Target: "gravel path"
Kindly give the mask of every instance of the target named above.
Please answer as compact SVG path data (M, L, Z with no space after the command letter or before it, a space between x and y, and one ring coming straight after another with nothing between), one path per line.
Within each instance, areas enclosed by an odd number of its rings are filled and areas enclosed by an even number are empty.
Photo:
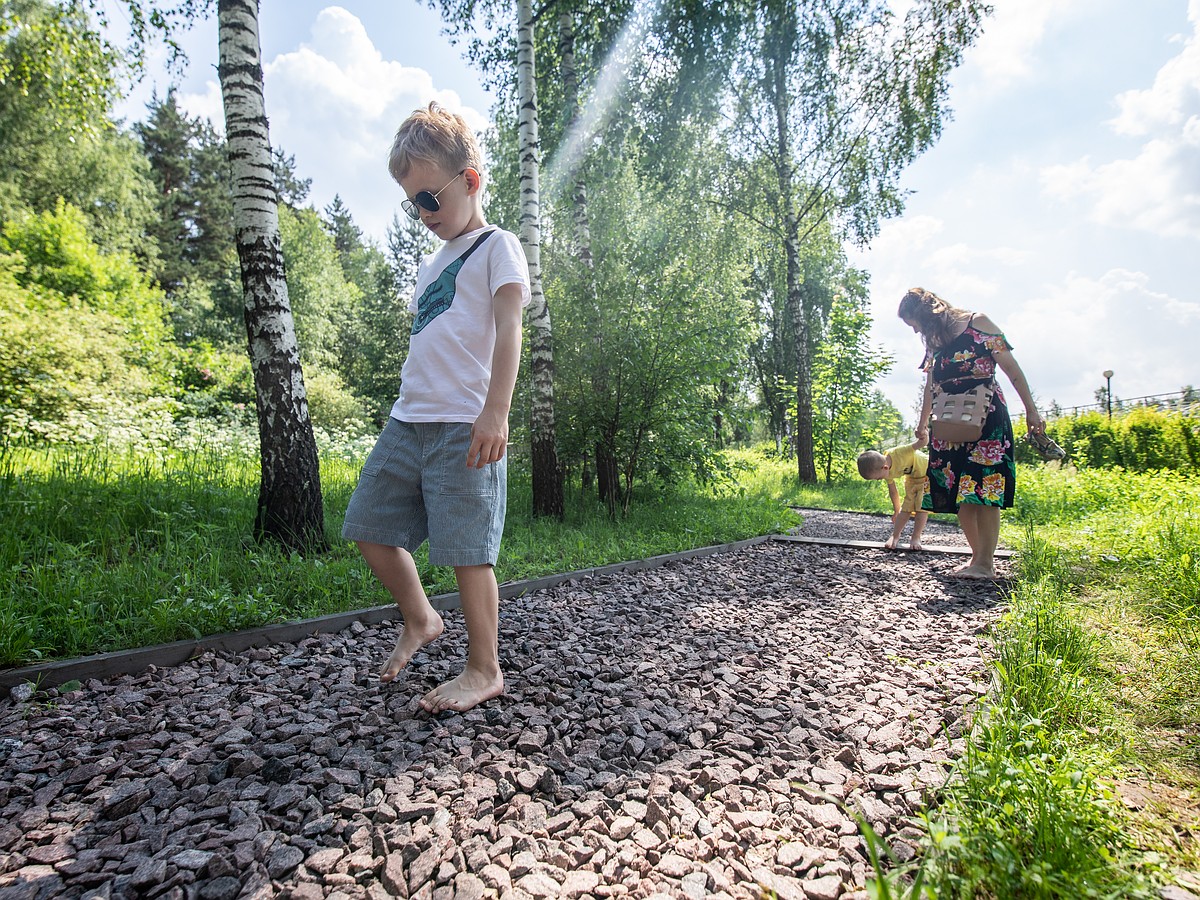
M891 518L885 515L834 511L809 508L794 508L803 516L803 524L797 533L803 536L848 540L874 541L883 542L890 536L892 524ZM931 518L927 523L923 537L923 544L929 546L967 548L967 543L956 521ZM901 547L907 547L912 528L911 522L901 536ZM955 561L956 566L962 559Z
M766 888L783 898L865 897L866 857L849 809L865 817L902 855L911 854L909 818L927 786L940 786L957 747L964 708L985 689L979 633L995 616L996 587L940 578L958 558L771 541L746 550L562 585L502 603L500 647L508 682L504 696L470 712L430 719L415 702L432 684L459 671L465 651L461 616L449 614L446 633L392 686L375 678L396 636L394 622L231 655L207 654L183 666L27 696L19 689L0 703L0 898L293 898L760 897ZM859 516L845 522L839 536L879 540L887 519ZM801 534L838 525L814 512ZM846 534L851 521L871 533Z

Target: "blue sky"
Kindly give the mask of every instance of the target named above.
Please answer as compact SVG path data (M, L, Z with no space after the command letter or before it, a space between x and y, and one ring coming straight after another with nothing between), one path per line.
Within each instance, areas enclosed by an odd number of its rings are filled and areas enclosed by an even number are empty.
M950 100L954 113L938 143L907 170L901 184L911 192L903 215L885 223L870 247L852 250L852 262L870 273L875 344L896 358L895 370L880 386L910 420L921 386L919 340L894 317L899 298L912 285L930 288L958 306L984 311L1004 329L1040 403L1089 404L1106 368L1114 371L1113 394L1128 399L1200 385L1200 58L1200 0L994 0L996 13L954 77ZM388 178L384 161L391 134L407 113L433 98L462 111L477 128L485 125L491 101L459 50L440 35L438 18L417 0L370 0L333 6L308 0L261 0L261 26L272 142L296 157L298 172L313 181L311 200L319 209L340 193L364 231L380 238L402 196ZM190 112L221 120L215 20L198 24L184 39L192 63L179 86L181 103ZM147 80L133 91L121 111L130 121L142 118L153 85L162 93L169 82L155 53Z

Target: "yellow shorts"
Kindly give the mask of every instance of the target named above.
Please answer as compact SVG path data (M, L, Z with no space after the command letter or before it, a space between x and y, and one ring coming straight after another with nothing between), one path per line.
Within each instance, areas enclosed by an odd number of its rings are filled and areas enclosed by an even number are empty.
M929 490L927 477L906 476L904 480L904 498L901 505L901 512L911 514L921 510L923 497Z

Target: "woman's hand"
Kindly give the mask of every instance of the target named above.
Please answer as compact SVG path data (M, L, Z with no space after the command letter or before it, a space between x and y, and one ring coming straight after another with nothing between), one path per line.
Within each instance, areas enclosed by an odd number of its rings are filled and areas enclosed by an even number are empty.
M1032 434L1044 434L1046 425L1045 421L1036 408L1027 408L1025 412L1025 420L1028 432Z
M928 424L919 424L915 430L914 435L919 443L918 446L923 447L928 443L929 437Z

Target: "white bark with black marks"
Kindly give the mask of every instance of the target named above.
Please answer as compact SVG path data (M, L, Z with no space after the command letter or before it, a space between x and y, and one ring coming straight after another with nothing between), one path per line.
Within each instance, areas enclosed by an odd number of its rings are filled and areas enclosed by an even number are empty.
M242 280L249 353L256 390L262 474L254 532L257 538L270 537L295 550L324 547L324 520L317 451L311 423L285 275L279 225L277 199L264 100L257 0L218 0L219 67L233 189L235 229Z
M527 313L530 335L532 391L531 406L531 444L534 515L562 517L563 512L563 480L557 454L553 382L554 368L551 321L541 281L540 260L541 229L539 172L540 164L540 144L536 86L533 12L531 0L518 0L517 60L520 197L519 235L529 263L531 300Z

